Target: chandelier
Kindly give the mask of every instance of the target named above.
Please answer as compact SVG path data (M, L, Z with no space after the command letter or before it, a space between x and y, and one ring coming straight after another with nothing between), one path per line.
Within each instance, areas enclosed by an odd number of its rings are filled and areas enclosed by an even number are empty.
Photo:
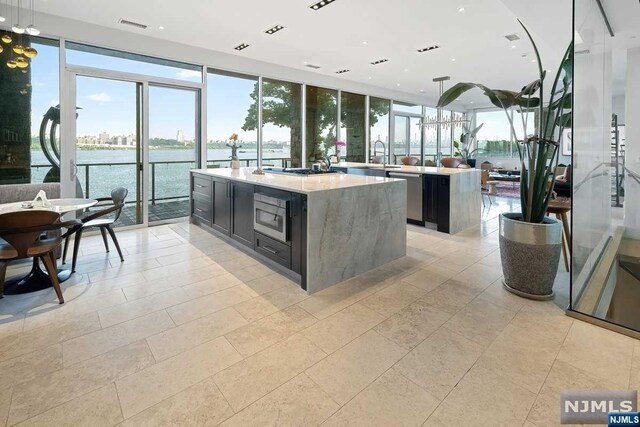
M30 0L30 24L25 27L22 25L21 14L21 4L22 0L17 0L17 5L14 9L13 0L8 4L7 12L10 12L12 25L11 29L15 35L8 33L3 34L0 39L4 44L9 45L7 51L10 56L6 63L7 67L11 69L26 69L30 65L29 60L37 57L38 51L31 46L23 46L23 34L31 35L35 36L41 33L34 24L34 1ZM0 14L0 23L7 19ZM0 44L0 53L4 52L4 47Z
M466 115L452 111L449 118L443 118L439 120L438 117L442 117L442 109L438 107L438 116L435 117L427 117L421 120L418 124L419 126L429 128L436 128L440 126L445 129L461 127L470 122L470 120L466 119ZM450 80L450 76L444 76L442 77L434 78L433 81L439 83L439 92L441 98L444 90L444 81Z

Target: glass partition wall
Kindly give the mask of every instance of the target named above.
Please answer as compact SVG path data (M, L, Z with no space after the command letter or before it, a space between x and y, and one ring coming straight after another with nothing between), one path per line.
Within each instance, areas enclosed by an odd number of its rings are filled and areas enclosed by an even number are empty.
M640 304L640 163L640 122L631 119L640 117L640 84L637 78L640 73L640 43L614 44L595 0L576 0L574 10L576 42L574 57L574 92L573 131L567 135L563 150L572 156L569 178L572 185L572 263L569 314L620 332L640 337L640 316L637 308ZM620 137L624 128L627 138ZM638 22L633 30L640 29Z

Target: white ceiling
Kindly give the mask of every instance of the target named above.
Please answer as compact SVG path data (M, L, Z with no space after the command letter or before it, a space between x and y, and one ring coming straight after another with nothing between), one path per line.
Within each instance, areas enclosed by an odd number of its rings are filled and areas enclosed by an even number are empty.
M306 70L305 62L321 66L316 72L336 76L335 70L350 69L341 78L415 94L425 91L432 97L437 95L437 84L432 82L433 77L449 75L452 83L463 81L479 82L495 88L518 90L537 77L536 65L532 62L532 49L517 21L519 16L534 34L542 55L545 68L555 70L571 36L571 0L537 0L535 9L529 0L338 0L317 12L308 8L316 0L120 0L98 1L76 0L35 0L37 11L130 32ZM474 108L487 104L479 92L462 97L459 107ZM118 24L120 17L150 26L145 31ZM285 29L273 35L267 35L263 31L277 24L284 25ZM514 43L508 42L503 36L516 32L523 39ZM440 49L419 54L416 50L434 44L440 45ZM245 42L251 46L239 53L232 48ZM385 57L389 62L375 66L368 63Z

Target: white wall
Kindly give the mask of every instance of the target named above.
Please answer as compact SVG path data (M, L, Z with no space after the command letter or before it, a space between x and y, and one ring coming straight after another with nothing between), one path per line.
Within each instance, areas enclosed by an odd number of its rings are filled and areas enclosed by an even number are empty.
M640 118L640 81L637 76L640 76L640 48L627 50L626 110L629 117ZM628 238L640 239L640 184L627 176L625 188L625 219L624 223L626 227L625 233ZM637 174L640 174L640 120L630 120L626 125L626 166Z

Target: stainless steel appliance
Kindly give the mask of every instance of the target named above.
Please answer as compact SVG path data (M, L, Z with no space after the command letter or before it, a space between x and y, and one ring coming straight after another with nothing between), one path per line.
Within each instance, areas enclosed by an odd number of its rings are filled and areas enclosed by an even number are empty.
M422 223L424 221L423 212L423 176L419 174L414 174L395 172L388 172L388 177L393 178L405 179L407 182L407 218L410 220L417 221Z
M286 243L289 241L289 221L290 201L274 197L259 193L254 193L254 230L281 242Z

